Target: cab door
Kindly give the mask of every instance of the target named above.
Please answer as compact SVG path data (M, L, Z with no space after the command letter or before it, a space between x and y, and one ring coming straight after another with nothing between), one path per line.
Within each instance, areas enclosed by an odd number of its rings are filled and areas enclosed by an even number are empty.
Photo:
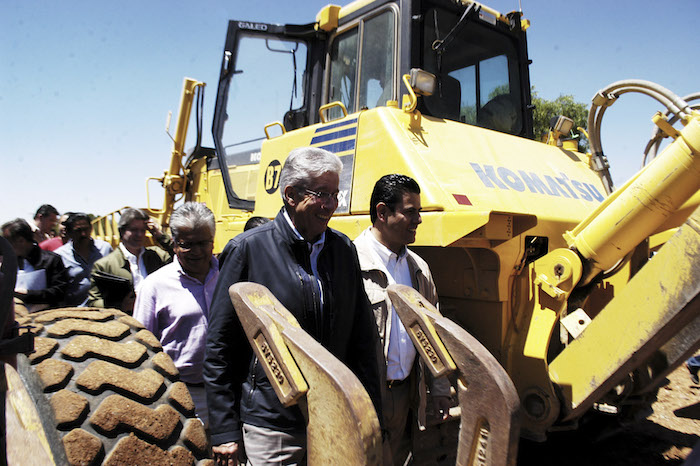
M234 20L229 23L222 61L212 129L216 155L210 162L208 170L221 169L221 177L229 208L250 211L254 209L256 187L262 142L266 137L265 126L276 121L281 121L286 132L315 122L318 117L312 109L319 107L318 97L321 89L322 63L325 51L325 33L315 30L314 25L282 25ZM280 134L282 128L271 127L271 136Z

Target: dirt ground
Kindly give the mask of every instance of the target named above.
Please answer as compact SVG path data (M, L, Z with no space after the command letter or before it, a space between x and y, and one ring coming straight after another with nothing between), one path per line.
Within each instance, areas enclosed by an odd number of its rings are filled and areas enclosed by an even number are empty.
M593 419L574 432L563 432L551 434L549 440L542 445L525 441L521 441L518 466L543 466L554 465L581 466L585 465L644 466L660 466L683 465L695 446L700 450L700 385L693 384L686 366L682 365L668 376L668 383L659 389L657 400L652 406L653 413L643 420L627 425L621 425L608 418ZM700 465L699 460L692 465Z

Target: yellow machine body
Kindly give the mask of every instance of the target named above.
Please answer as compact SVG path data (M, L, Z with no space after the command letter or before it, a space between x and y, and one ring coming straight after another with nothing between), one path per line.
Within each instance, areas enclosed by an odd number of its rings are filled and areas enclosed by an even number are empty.
M282 206L279 185L280 172L291 149L304 146L322 147L336 153L343 163L338 208L329 225L353 239L370 225L369 200L374 183L383 175L396 172L413 177L421 187L422 222L412 249L429 263L440 297L440 312L475 337L507 371L520 397L522 434L541 440L551 428L575 427L575 420L595 403L622 407L622 400L607 393L634 369L663 374L700 345L697 335L662 366L647 368L647 361L628 357L633 352L631 341L611 353L609 344L617 339L621 317L632 319L640 302L626 287L646 288L634 280L653 255L700 204L698 189L700 133L698 113L685 114L682 131L670 134L675 140L664 153L626 184L608 196L604 181L588 155L571 150L571 143L559 147L533 140L525 36L529 23L516 12L503 15L473 2L446 7L436 0L424 12L452 26L457 21L467 21L462 42L455 42L450 50L469 62L467 66L439 76L446 97L460 71L486 65L482 56L470 56L469 34L475 34L487 56L488 35L498 33L518 46L490 58L507 57L509 80L518 75L520 81L487 90L494 104L516 107L521 124L502 130L483 122L492 101L477 102L473 112L464 101L453 112L431 109L427 94L418 97L403 77L413 66L438 67L429 56L415 64L409 51L413 31L410 12L401 11L402 6L421 2L362 1L341 8L325 7L311 29L231 20L221 70L213 132L216 148L210 153L191 157L178 173L182 150L175 147L171 167L161 180L166 189L166 204L156 212L165 225L179 192L184 200L203 202L214 212L217 224L214 252L220 252L252 216L274 218ZM279 39L284 46L304 42L309 48L303 87L307 94L299 109L281 110L254 130L265 138L250 151L229 152L225 130L249 140L248 129L232 120L238 114L246 115L248 108L235 107L230 80L245 76L236 60L240 45L256 37ZM333 99L334 44L357 29L358 38L382 15L392 15L395 32L388 49L393 90L381 104L367 106L356 97ZM632 340L642 340L650 357L700 312L688 306L689 300L670 304L657 295L637 327L627 326ZM356 64L368 58L371 44L359 40L356 55L338 64L356 63L351 78L361 80L365 69ZM678 275L668 283L679 293L688 286L688 279ZM596 365L582 364L590 348L597 348ZM631 386L624 394L650 392L652 385ZM182 100L192 99L193 84L186 84ZM274 52L295 53L268 45ZM466 80L459 83L465 97ZM433 33L427 21L424 32ZM415 52L429 54L430 47Z

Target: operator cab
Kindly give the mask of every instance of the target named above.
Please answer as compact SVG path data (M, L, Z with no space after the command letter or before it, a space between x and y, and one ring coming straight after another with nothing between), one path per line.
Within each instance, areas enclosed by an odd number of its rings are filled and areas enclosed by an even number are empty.
M437 79L436 93L423 99L425 113L431 115L516 135L528 136L525 130L526 111L529 100L529 92L527 86L523 94L523 84L529 85L529 79L521 79L521 73L527 78L519 58L519 46L525 46L509 32L496 27L496 18L477 9L476 4L472 4L471 11L462 13L438 2L424 12L422 25L421 56L421 68L434 74ZM528 103L523 97L527 93Z
M340 26L330 39L324 90L324 103L341 101L350 113L385 105L389 100L399 101L401 90L401 76L413 68L420 68L436 75L436 93L423 99L420 109L423 114L488 128L507 133L526 137L530 134L527 115L530 98L524 33L520 29L520 14L514 13L507 17L497 16L485 11L476 3L465 8L446 1L423 2L421 14L412 18L410 35L402 34L401 12L397 3L389 3L376 8ZM341 117L339 109L333 109L331 117Z
M401 77L414 67L436 75L435 93L420 99L418 109L424 115L478 126L524 137L532 137L532 123L525 27L519 13L501 14L474 2L466 7L447 0L380 0L373 2L355 2L343 8L328 6L319 13L319 21L306 25L280 25L230 20L222 64L214 117L213 133L217 156L211 168L227 166L222 175L230 207L252 210L255 196L255 177L243 167L259 164L262 140L320 122L319 107L339 101L349 114L386 105L399 105L406 90ZM339 104L325 111L325 122L344 117L346 113Z

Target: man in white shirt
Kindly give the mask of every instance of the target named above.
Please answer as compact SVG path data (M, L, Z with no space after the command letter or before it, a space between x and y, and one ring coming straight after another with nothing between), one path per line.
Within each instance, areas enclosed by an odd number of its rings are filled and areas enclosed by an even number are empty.
M122 211L118 225L121 241L118 247L108 255L96 261L93 267L91 277L91 285L87 305L94 307L111 307L120 309L125 312L131 314L134 305L135 291L145 277L171 261L171 252L156 246L144 248L146 231L150 230L155 239L163 244L167 250L169 245L166 241L166 236L149 219L148 215L143 210L132 208L127 208Z
M425 424L426 376L409 336L397 315L386 292L388 286L396 283L410 286L419 291L428 301L437 306L437 292L427 263L405 246L415 242L417 227L422 221L420 213L421 208L420 189L416 181L405 175L392 174L382 177L375 185L370 202L370 217L373 225L362 232L354 242L357 249L364 286L373 310L381 339L386 367L383 400L384 426L391 451L393 464L402 465L410 451L410 426L414 425L411 419L416 418L418 428L424 429ZM446 379L429 380L430 392L437 409L445 420L449 407L450 386Z

